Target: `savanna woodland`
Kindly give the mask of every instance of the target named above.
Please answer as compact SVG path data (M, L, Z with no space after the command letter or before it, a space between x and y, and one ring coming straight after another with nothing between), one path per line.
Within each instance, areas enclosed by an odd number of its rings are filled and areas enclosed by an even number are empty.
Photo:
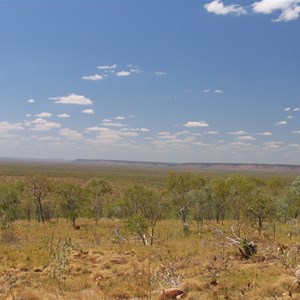
M2 164L0 175L0 299L182 299L300 299L300 241L298 221L300 212L300 177L295 174L247 173L203 172L161 169L90 167L86 166L23 164Z

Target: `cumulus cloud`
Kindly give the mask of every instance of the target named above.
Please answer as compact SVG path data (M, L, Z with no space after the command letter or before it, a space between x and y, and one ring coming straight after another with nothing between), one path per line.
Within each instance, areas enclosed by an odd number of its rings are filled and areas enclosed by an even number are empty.
M131 68L130 70L130 74L131 73L141 74L143 71L138 68Z
M77 95L73 93L67 96L53 97L48 98L51 100L55 100L55 103L60 104L65 104L84 105L90 105L93 103L92 100L82 95Z
M57 117L60 118L68 118L71 116L69 114L63 113L62 114L58 114Z
M297 107L297 108L292 109L295 111L300 111L300 108Z
M284 111L290 111L292 109L290 107L286 107L285 109L284 107Z
M32 99L28 99L27 102L28 103L32 104L36 101L35 100L31 98Z
M215 92L214 93L220 94L224 93L223 90L217 89L213 91Z
M117 120L125 120L125 117L121 116L118 116L114 118Z
M52 113L44 112L34 115L37 117L44 118L47 117L45 118L50 117L52 116Z
M272 133L267 131L265 132L257 133L257 135L266 136L272 136Z
M243 136L239 136L237 139L241 141L245 141L256 140L253 136L247 135Z
M243 130L239 130L239 131L232 132L228 132L228 134L233 135L243 135L247 134L247 132Z
M114 122L116 123L109 121L104 122L106 121L102 122L103 127L104 126L113 127L123 127L124 125L120 123L118 123Z
M300 0L260 0L255 2L249 7L242 6L237 4L233 4L225 5L223 1L219 0L214 0L204 5L204 7L209 13L213 13L219 15L230 15L228 14L242 15L247 14L251 9L254 13L263 14L272 14L279 11L279 16L271 21L276 22L286 22L294 20L300 17Z
M117 66L118 65L115 64L111 65L102 65L97 67L98 69L107 70L115 69Z
M86 109L81 111L83 112L81 113L90 114L94 114L95 113L93 109Z
M280 121L275 124L276 126L287 125L287 122L285 121Z
M208 3L204 5L204 8L210 13L216 14L219 15L225 15L232 14L239 15L246 14L247 12L245 8L237 4L224 5L224 3L220 0L215 0L213 1Z
M189 128L189 127L193 128L194 127L209 127L209 124L204 121L188 121L188 122L184 124L184 126Z
M1 123L0 121L0 133L5 133L9 131L14 131L23 130L24 128L21 123L10 123L6 121L2 121Z
M204 132L204 134L211 135L216 135L220 133L217 131L206 131L208 132Z
M296 134L300 134L300 130L296 130L298 131L292 131L292 133Z
M96 75L87 76L83 76L82 79L86 80L95 81L105 79L105 77L101 75L95 74Z
M83 136L80 132L73 130L72 130L68 128L64 128L59 131L59 135L67 139L72 140L79 140L83 138Z
M207 93L208 93L212 90L209 89L206 89L202 92Z
M294 20L298 18L300 14L300 5L299 7L300 1L298 0L262 0L260 1L254 2L252 5L253 11L257 13L268 14L272 14L277 11L281 12L280 13L279 17L275 19L271 21L278 22L282 22L282 21L286 22Z
M114 143L124 138L125 137L135 137L139 134L135 132L125 131L114 130L109 128L103 127L90 127L85 129L88 132L97 132L98 134L95 140L90 142L94 143L94 142L98 143L100 142L105 144L106 143Z
M115 73L117 74L116 75L120 77L125 77L130 75L131 73L128 71L120 71Z
M33 131L48 131L53 129L57 129L61 127L61 125L59 123L55 122L48 122L47 120L40 118L38 118L31 123L34 124L34 127L28 129L30 130Z
M158 71L154 73L156 74L154 75L161 76L167 75L167 72L159 71Z

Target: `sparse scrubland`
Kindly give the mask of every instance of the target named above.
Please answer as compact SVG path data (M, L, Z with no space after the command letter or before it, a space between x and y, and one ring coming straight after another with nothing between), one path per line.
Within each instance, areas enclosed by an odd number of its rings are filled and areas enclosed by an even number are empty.
M273 176L269 174L206 174L160 170L139 170L120 168L103 170L95 168L87 169L59 167L47 166L7 164L0 171L0 299L177 299L161 295L162 290L177 289L184 292L185 299L300 299L300 238L298 224L300 204L300 176Z

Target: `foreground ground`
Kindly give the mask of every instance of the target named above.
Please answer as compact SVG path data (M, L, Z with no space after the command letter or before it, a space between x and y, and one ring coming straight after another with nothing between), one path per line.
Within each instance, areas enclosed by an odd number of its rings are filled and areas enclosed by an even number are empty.
M162 289L175 287L183 289L187 294L186 299L280 299L300 299L300 291L296 277L298 249L296 245L300 239L294 235L291 239L287 236L292 226L288 224L277 226L275 238L270 236L271 227L259 238L254 229L241 228L241 236L246 236L258 244L258 253L247 260L241 259L238 248L229 246L225 238L216 231L217 226L227 237L232 237L231 224L227 223L223 226L210 223L197 230L196 224L191 225L189 231L184 234L180 222L176 220L162 221L157 225L156 238L153 246L144 247L140 240L127 234L121 220L100 220L97 226L90 220L80 220L81 230L74 230L69 222L61 220L40 224L35 222L17 221L11 230L1 232L0 255L0 299L111 299L158 299ZM279 248L284 243L284 249Z

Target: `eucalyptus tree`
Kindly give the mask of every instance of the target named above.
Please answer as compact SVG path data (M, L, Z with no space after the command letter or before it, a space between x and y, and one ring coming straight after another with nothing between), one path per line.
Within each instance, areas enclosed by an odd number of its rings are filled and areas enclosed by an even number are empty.
M103 209L105 200L108 195L112 194L113 190L111 184L106 181L99 178L95 178L93 179L87 183L86 190L90 199L90 202L92 215L97 225L99 219L103 217Z
M255 189L255 182L250 178L246 176L242 176L238 174L233 174L235 175L232 175L226 179L226 184L228 191L228 204L230 207L233 213L233 218L239 225L242 212L243 209L252 190Z
M1 186L0 187L0 218L2 225L4 225L8 222L11 222L16 220L17 219L20 212L21 193L22 193L23 188L21 185L10 183L6 183L5 185Z
M191 191L195 191L199 190L203 188L205 184L205 180L203 177L189 173L172 173L168 176L167 183L167 191L171 198L173 204L180 212L182 222L186 224L188 209L192 206L195 197L191 195Z
M122 203L125 215L127 218L127 225L131 225L129 226L132 232L135 224L136 228L136 233L143 238L143 244L147 244L145 235L148 233L149 234L151 239L150 244L152 245L154 241L155 228L158 220L162 217L165 212L166 206L167 204L161 192L151 189L141 185L136 185L126 190ZM141 233L142 228L145 232ZM147 232L150 228L150 233Z
M290 210L293 217L298 218L300 213L300 176L297 176L293 182L291 184L288 189L288 201Z
M218 223L221 221L223 225L224 218L225 220L225 213L228 206L228 198L229 192L228 187L226 184L226 179L222 177L214 177L209 183L211 187L212 193L212 200L215 211L216 222Z
M60 196L61 200L61 208L67 217L69 217L72 222L72 225L75 226L75 223L77 218L80 214L80 213L83 208L83 204L85 197L84 189L83 188L80 184L81 183L69 180L67 181L63 181L58 184L57 189L57 194Z
M52 182L48 177L44 176L30 176L29 179L29 188L34 200L34 202L36 209L36 215L39 222L45 222L45 219L43 205L44 200L46 199L52 190Z
M251 192L250 196L247 201L245 210L244 211L244 218L250 221L257 225L257 228L260 235L263 228L263 224L267 221L271 221L275 218L277 213L277 209L276 202L273 197L271 197L269 193L258 188Z

